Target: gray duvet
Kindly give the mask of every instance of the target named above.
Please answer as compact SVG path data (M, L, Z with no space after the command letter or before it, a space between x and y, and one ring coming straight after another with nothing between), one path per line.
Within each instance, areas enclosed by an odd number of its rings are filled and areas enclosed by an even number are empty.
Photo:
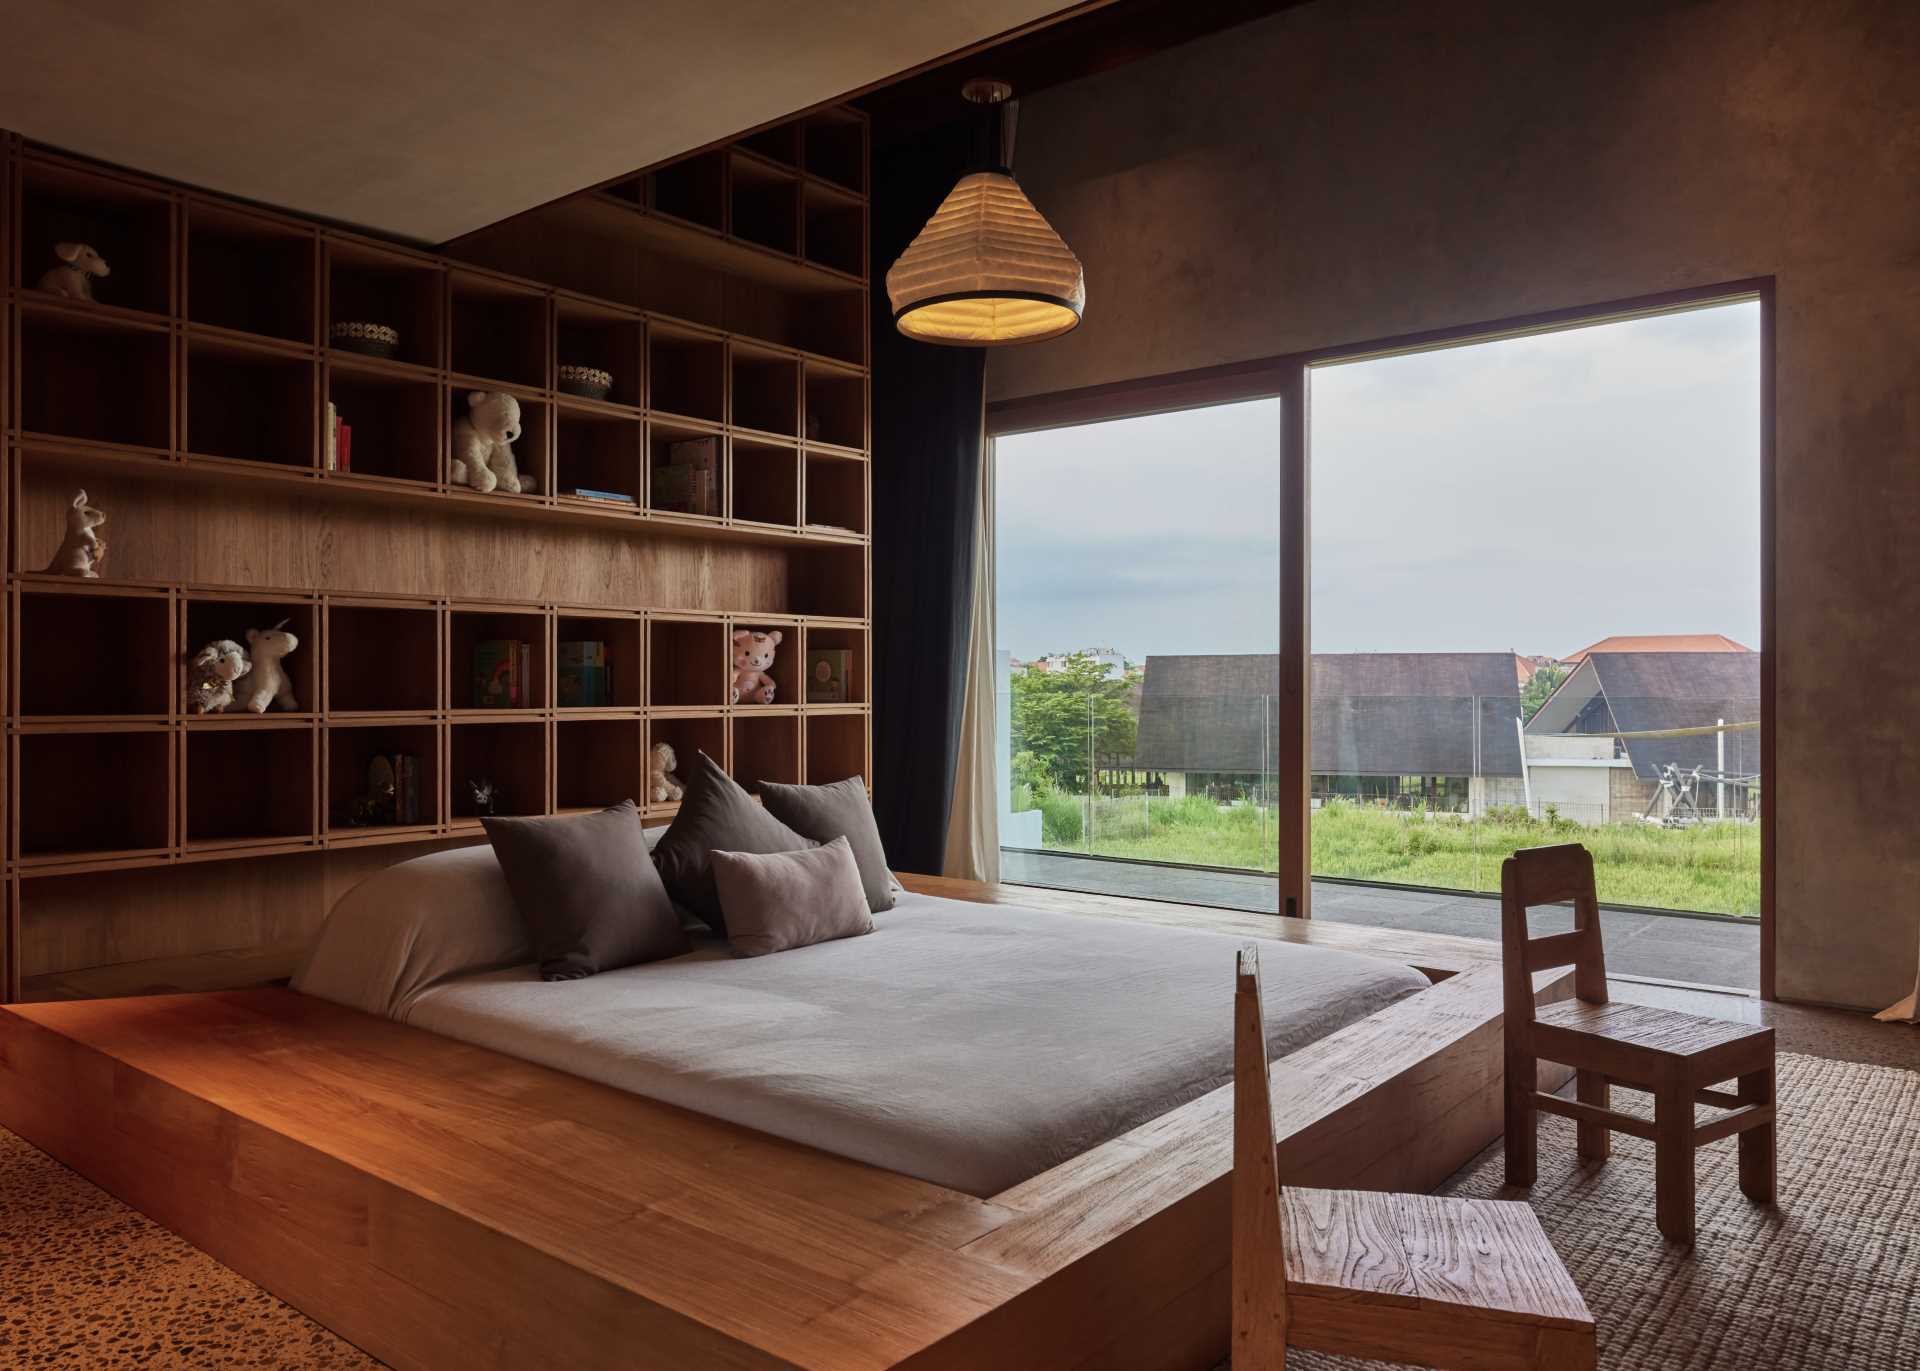
M569 982L543 983L529 964L418 979L420 956L434 956L433 933L390 936L409 916L389 908L378 955L328 942L364 943L368 916L334 917L295 983L298 989L389 1014L407 1023L702 1113L973 1194L988 1197L1229 1081L1235 937L906 894L869 935L742 960L713 943L685 956ZM1261 950L1270 1051L1281 1056L1424 987L1425 978L1404 965L1333 950L1266 941ZM423 861L463 858L461 877L484 880L484 870L463 852ZM351 984L368 973L406 983L401 988Z

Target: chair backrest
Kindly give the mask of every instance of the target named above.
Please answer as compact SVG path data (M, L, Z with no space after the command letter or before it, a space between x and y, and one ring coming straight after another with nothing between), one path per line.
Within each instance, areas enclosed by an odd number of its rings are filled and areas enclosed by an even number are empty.
M1238 1367L1262 1368L1284 1366L1287 1323L1286 1283L1281 1198L1272 1115L1257 949L1249 944L1238 952L1235 997L1234 1116L1234 1166L1232 1178L1232 1230L1233 1364Z
M1575 843L1518 850L1503 863L1501 877L1504 1006L1508 1024L1532 1021L1535 1007L1531 976L1535 972L1572 965L1575 969L1575 994L1584 1001L1607 1001L1605 962L1591 853L1582 845ZM1574 925L1572 931L1534 938L1529 934L1528 909L1570 901L1574 907Z

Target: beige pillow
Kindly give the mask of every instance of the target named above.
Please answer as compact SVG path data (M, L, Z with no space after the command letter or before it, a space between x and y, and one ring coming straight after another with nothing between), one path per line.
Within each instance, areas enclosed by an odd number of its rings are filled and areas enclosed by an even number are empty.
M848 840L842 836L820 847L767 854L715 850L711 854L712 872L731 945L737 954L751 957L868 933L874 928L863 883Z

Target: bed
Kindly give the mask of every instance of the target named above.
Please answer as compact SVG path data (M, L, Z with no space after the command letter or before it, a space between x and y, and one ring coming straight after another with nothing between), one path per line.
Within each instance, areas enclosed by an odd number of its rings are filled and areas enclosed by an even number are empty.
M723 940L701 937L690 954L569 982L543 983L520 943L519 920L490 848L473 848L422 857L371 879L340 902L294 981L293 989L759 1131L985 1198L1225 1085L1232 1073L1229 978L1241 937L905 893L870 934L750 959L734 958ZM1279 1058L1428 987L1428 979L1404 964L1355 952L1267 940L1263 953L1270 1056Z

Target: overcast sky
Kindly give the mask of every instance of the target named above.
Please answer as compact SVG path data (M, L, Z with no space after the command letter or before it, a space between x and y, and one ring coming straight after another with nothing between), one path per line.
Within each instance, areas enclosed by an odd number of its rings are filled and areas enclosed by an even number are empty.
M1720 633L1759 647L1759 306L1744 304L1315 370L1312 374L1313 648L1322 651L1508 650L1562 656L1609 634ZM1277 648L1277 402L1265 401L1000 439L997 443L999 644L1021 659L1079 648L1114 647L1136 662L1150 654L1268 652Z

